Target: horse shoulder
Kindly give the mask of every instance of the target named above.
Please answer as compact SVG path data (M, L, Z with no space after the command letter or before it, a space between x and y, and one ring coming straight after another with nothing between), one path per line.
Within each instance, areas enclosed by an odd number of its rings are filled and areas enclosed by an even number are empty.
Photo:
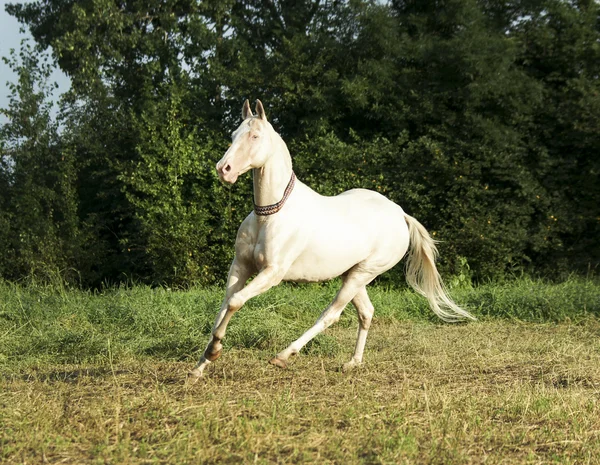
M247 216L238 229L235 244L235 249L236 259L247 264L252 264L254 260L253 259L254 251L258 238L258 225L254 213L252 212Z

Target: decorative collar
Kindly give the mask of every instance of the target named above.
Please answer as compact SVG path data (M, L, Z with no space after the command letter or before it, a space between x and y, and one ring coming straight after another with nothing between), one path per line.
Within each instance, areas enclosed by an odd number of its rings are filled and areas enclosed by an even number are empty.
M254 203L254 211L256 215L262 216L266 216L274 214L280 211L289 197L294 187L296 178L294 172L292 171L291 177L289 182L284 192L282 199L278 202L274 204L265 206L259 206Z

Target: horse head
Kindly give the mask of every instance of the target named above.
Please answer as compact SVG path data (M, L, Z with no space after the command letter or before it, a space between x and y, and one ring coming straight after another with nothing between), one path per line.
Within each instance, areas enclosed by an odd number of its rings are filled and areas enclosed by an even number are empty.
M263 106L260 100L256 100L255 115L251 112L249 101L245 100L242 110L242 117L243 121L240 125L232 134L232 142L228 150L217 164L216 169L221 180L231 184L235 183L238 177L251 169L263 167L271 154L271 135L273 128L267 120Z

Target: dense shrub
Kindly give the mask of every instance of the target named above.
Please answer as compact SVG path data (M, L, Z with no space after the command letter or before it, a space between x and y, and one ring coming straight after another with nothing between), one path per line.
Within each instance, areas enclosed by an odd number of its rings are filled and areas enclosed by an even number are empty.
M91 286L129 280L175 285L221 282L226 275L237 227L252 207L249 175L230 188L218 184L213 165L222 156L244 98L262 98L269 118L288 143L300 178L323 195L332 195L357 186L381 191L420 220L441 243L442 267L447 274L483 281L528 272L558 277L596 269L600 259L600 179L600 63L598 3L551 0L502 4L479 1L302 2L212 1L71 2L49 1L8 5L7 10L28 27L40 48L50 48L59 67L72 78L73 88L62 98L59 121L51 121L49 109L48 66L41 63L42 51L24 48L20 58L6 60L19 74L0 136L0 276L11 279L54 276Z

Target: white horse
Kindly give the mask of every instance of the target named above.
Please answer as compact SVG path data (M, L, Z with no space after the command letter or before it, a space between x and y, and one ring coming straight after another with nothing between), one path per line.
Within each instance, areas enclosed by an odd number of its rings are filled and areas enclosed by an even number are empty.
M242 109L243 122L233 133L231 146L215 167L222 181L232 184L245 172L253 169L254 209L239 227L235 245L235 257L230 267L225 296L213 328L211 339L202 357L190 375L193 379L201 377L206 366L217 359L222 353L222 340L231 317L249 300L283 281L316 282L342 276L343 284L333 301L321 314L314 326L269 362L284 369L289 357L297 353L312 339L338 320L346 305L351 301L358 313L359 325L354 355L342 369L349 370L361 364L367 335L374 311L365 287L376 277L396 265L411 247L407 261L407 281L418 292L427 298L433 311L443 320L450 321L473 317L454 303L446 294L434 262L437 254L435 243L421 224L403 211L401 207L376 192L363 189L354 189L333 197L323 197L295 178L290 155L286 145L267 120L262 103L257 99L254 116L246 99Z

